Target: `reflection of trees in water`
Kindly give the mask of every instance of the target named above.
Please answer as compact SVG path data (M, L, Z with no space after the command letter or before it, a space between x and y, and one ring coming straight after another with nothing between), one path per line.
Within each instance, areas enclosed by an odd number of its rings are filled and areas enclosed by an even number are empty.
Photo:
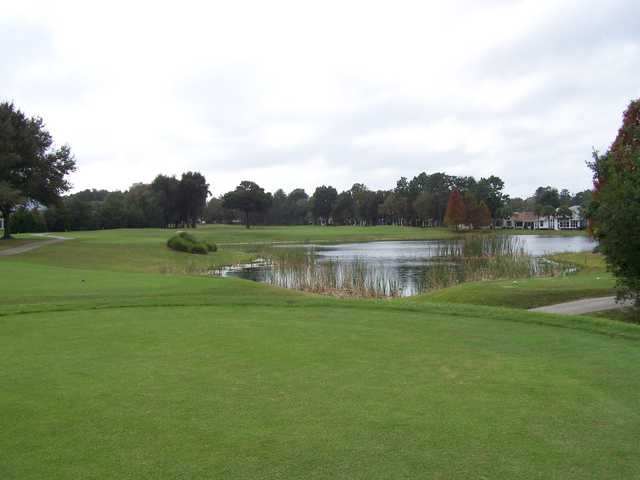
M520 237L493 235L466 235L460 240L431 242L414 257L381 258L350 256L346 257L332 256L327 252L319 255L315 249L289 248L267 248L260 252L260 256L265 259L262 263L247 265L224 273L230 275L289 288L312 292L345 296L378 297L391 297L415 294L471 281L525 278L535 276L557 275L567 271L568 267L526 253L524 242Z

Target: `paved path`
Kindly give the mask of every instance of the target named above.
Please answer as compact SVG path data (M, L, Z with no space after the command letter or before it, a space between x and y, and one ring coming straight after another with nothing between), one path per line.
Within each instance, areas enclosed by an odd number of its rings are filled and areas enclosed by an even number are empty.
M5 256L10 256L19 254L40 248L44 246L62 242L68 240L73 239L69 237L62 237L50 235L40 234L36 235L48 239L43 241L37 241L2 250L0 250L0 257Z
M530 309L530 311L561 314L583 314L607 310L623 308L627 306L632 306L633 303L628 301L616 302L616 296L592 298L579 300L553 305Z

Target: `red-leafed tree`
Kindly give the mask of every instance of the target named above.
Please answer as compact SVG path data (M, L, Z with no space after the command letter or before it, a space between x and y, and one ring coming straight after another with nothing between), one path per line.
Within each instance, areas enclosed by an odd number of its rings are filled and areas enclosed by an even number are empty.
M450 194L444 219L445 225L458 229L460 225L465 223L466 219L466 212L465 205L459 191L454 189Z
M588 211L591 233L600 241L600 248L606 259L609 267L616 277L619 297L632 298L636 300L636 305L640 307L640 125L640 98L630 104L624 114L623 123L609 151L602 155L594 152L594 161L589 164L594 173L594 195Z

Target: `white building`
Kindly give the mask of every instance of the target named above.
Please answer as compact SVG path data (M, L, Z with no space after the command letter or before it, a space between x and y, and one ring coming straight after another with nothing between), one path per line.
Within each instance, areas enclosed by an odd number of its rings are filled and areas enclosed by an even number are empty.
M503 224L505 228L515 228L541 230L576 230L586 228L586 223L582 215L581 207L577 206L573 206L568 208L571 212L571 217L561 217L556 214L548 216L537 215L533 212L517 212L504 220Z

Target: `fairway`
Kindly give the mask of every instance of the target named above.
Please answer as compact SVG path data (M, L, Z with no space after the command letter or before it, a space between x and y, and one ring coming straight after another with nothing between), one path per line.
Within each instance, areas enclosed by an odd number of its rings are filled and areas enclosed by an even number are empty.
M156 260L179 265L194 256L168 251L164 246L170 230L82 232L73 240L0 260L0 477L25 479L110 478L345 478L516 478L529 479L640 478L640 376L635 374L640 358L640 327L604 319L536 314L512 309L403 299L393 301L340 299L310 295L232 278L210 278L159 270ZM362 232L327 228L324 239L313 229L257 229L249 232L213 227L196 232L222 245L221 251L197 261L216 262L251 254L225 245L245 241L283 241L308 237L309 241L363 239ZM425 234L429 229L384 230L362 229L378 239Z

